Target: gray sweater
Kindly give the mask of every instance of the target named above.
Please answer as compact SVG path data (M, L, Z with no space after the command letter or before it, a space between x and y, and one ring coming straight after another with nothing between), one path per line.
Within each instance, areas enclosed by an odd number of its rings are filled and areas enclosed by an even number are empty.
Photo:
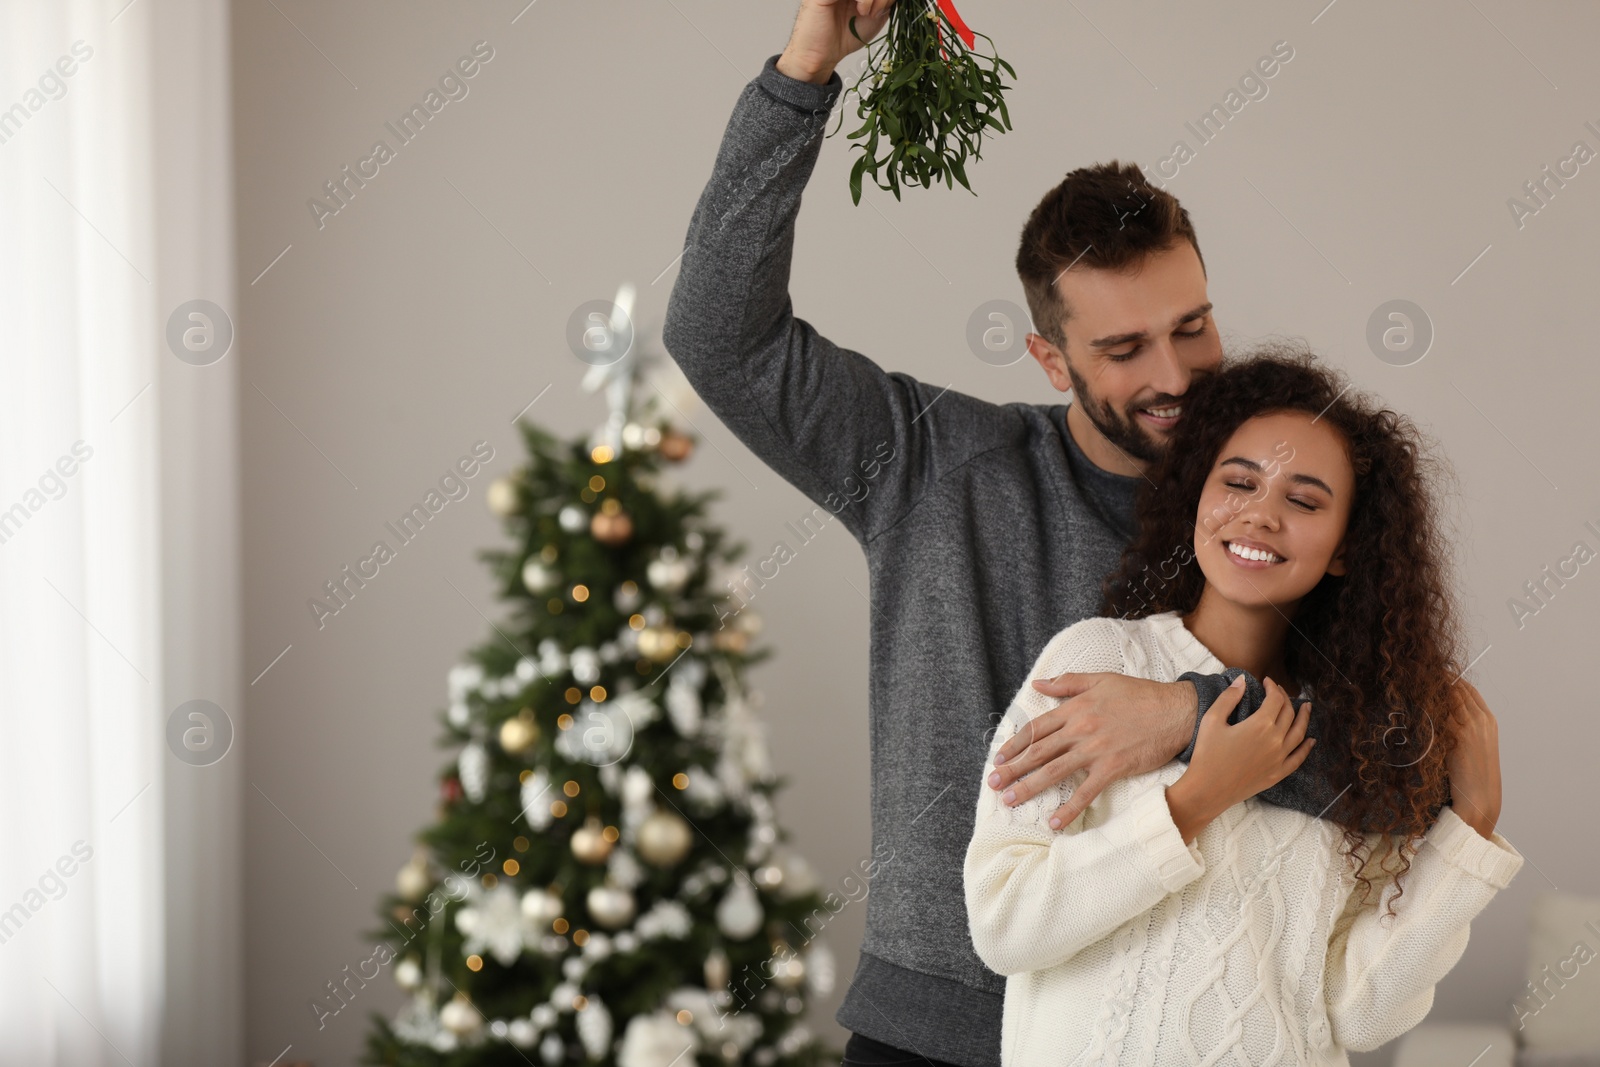
M998 1067L1004 978L986 969L971 944L963 894L963 866L990 736L1039 653L1058 631L1099 611L1101 584L1131 536L1137 478L1108 473L1089 462L1066 429L1066 404L993 403L886 370L859 353L834 344L793 313L788 288L796 215L842 81L837 73L822 87L779 74L774 55L739 95L703 194L695 208L664 325L664 343L708 407L766 464L842 523L864 548L870 572L870 690L871 836L879 863L870 884L861 959L836 1019L850 1030L923 1056L973 1067ZM1268 799L1317 815L1328 793L1301 771ZM1204 705L1238 672L1196 681ZM1251 678L1251 699L1260 704L1260 685ZM1247 699L1234 714L1235 721L1254 707Z

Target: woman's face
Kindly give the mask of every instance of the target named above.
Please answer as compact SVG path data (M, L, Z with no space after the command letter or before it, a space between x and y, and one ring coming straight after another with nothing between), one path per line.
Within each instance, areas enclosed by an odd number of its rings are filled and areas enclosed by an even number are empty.
M1255 606L1291 606L1316 586L1325 574L1344 574L1343 541L1352 503L1354 477L1342 433L1302 412L1278 412L1254 417L1243 423L1223 445L1203 488L1196 518L1194 549L1207 583L1230 602Z

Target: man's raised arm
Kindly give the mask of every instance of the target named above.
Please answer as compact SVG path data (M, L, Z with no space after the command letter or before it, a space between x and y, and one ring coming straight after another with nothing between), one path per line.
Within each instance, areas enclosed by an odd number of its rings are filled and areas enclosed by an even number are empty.
M742 90L725 131L711 176L693 213L662 333L667 348L707 406L762 460L813 500L835 514L863 542L889 526L913 505L944 467L961 459L949 450L981 447L972 398L942 393L904 373L887 372L861 354L834 344L793 313L788 289L797 215L804 189L817 160L832 108L842 94L842 80L828 61L796 45L806 34L827 41L828 19L857 11L854 3L805 0L788 50L767 60L760 74ZM879 2L879 15L856 22L869 39L887 16L888 3Z

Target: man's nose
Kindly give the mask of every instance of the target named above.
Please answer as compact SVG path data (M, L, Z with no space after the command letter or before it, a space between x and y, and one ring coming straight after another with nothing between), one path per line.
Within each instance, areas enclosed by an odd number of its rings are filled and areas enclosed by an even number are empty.
M1182 396L1187 390L1192 378L1191 370L1179 355L1173 340L1169 334L1156 348L1155 354L1158 360L1154 376L1148 385L1164 394L1175 397Z

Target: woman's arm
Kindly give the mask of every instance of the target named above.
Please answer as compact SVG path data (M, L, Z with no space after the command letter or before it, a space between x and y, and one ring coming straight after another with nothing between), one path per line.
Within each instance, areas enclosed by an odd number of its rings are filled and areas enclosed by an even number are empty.
M1358 884L1331 932L1324 977L1327 1011L1335 1041L1351 1051L1369 1051L1411 1029L1429 1013L1436 985L1460 958L1468 942L1470 922L1523 865L1523 857L1497 832L1485 837L1447 806L1425 836L1407 874L1392 919L1383 915L1395 889L1393 879L1373 879L1373 899L1363 904Z
M1501 790L1496 722L1476 688L1462 679L1453 688L1454 713L1451 720L1454 742L1448 768L1453 800L1427 832L1407 874L1392 918L1381 915L1396 886L1387 878L1374 904L1362 906L1358 885L1331 933L1325 977L1325 994L1335 1039L1347 1049L1368 1051L1417 1025L1431 1009L1435 984L1457 963L1468 942L1470 922L1521 868L1524 859L1494 828L1500 814ZM1373 834L1368 843L1379 844L1384 839Z
M1147 789L1125 810L1108 819L1105 795L1060 831L1052 830L1046 821L1082 779L1083 771L1014 807L1005 805L996 790L980 787L974 831L964 862L964 883L970 930L978 956L996 973L1011 974L1058 965L1189 883L1205 870L1199 851L1183 840L1161 787ZM1089 618L1058 634L1040 655L1028 679L1053 676L1064 671L1121 671L1123 666L1117 621ZM983 775L986 780L999 747L1056 703L1025 680L991 744Z

